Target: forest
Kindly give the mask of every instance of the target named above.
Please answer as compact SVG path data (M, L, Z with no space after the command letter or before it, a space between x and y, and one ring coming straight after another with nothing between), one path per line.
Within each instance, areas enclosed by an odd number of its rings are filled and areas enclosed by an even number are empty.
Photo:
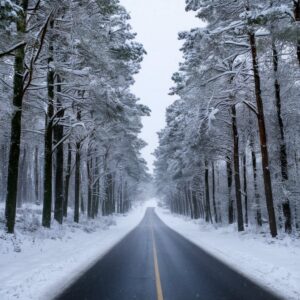
M300 0L0 0L0 300L60 299L65 300L133 299L182 300L204 299L257 300L300 299L300 7Z
M49 229L53 220L61 224L70 213L77 224L83 215L89 219L128 211L134 201L140 197L151 180L146 163L140 152L147 145L139 136L142 129L142 117L150 116L150 110L131 91L135 76L140 70L145 51L142 44L138 43L129 23L130 17L126 10L117 0L67 1L27 0L17 1L1 0L0 45L0 198L1 210L0 221L9 233L13 233L19 210L21 215L23 205L34 205L40 208L40 225ZM160 199L174 212L216 224L236 224L239 232L252 225L261 228L268 224L272 237L285 233L300 235L299 128L300 4L298 0L238 1L186 0L186 10L195 12L205 26L178 33L182 46L183 61L172 77L174 84L169 93L178 99L166 110L166 126L159 134L159 145L154 154L156 158L154 184Z
M141 156L140 150L147 144L138 137L142 127L141 118L150 114L150 110L146 105L139 104L139 100L130 90L145 53L143 46L135 40L136 36L129 24L130 17L124 7L116 0L20 0L16 1L0 0L0 7L0 164L0 224L10 233L14 233L15 226L22 217L22 206L31 204L38 213L37 226L50 227L54 221L62 224L67 216L71 214L74 223L79 223L82 216L92 219L101 216L127 212L140 193L143 183L150 180L145 160Z
M272 237L288 234L299 236L300 230L300 180L299 176L300 150L299 144L300 134L299 122L300 72L300 1L296 0L226 0L214 1L186 0L186 10L196 12L198 18L205 22L206 26L179 33L179 37L183 42L182 51L184 59L176 73L172 76L174 84L169 92L178 98L166 111L166 126L159 134L159 146L155 153L155 181L160 196L173 212L218 225L235 224L238 231L244 231L247 227L261 229L267 227Z

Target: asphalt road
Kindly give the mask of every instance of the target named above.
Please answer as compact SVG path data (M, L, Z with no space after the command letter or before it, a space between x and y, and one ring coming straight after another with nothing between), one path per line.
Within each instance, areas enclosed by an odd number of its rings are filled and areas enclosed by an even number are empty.
M153 209L149 208L139 226L134 230L61 295L55 299L60 300L177 300L190 300L194 299L207 300L274 300L278 298L263 289L214 258L170 229L158 218Z

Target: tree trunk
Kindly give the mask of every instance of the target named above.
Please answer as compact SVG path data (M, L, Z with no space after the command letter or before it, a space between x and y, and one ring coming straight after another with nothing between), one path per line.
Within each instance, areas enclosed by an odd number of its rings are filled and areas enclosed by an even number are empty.
M120 194L120 213L124 213L123 208L123 201L124 203L123 198L124 194L123 187L123 175L121 175L121 179ZM174 202L174 199L171 198L171 201Z
M55 186L55 200L54 217L56 221L62 224L63 220L63 214L64 192L64 147L62 142L61 142L64 136L64 126L59 123L64 116L64 112L60 98L61 97L57 95L56 106L58 122L54 128L54 135L55 143L58 144L56 151L56 163ZM61 80L59 75L57 75L57 81L58 85L57 88L57 92L60 93L61 91Z
M203 218L204 220L205 216L205 209L203 195L201 195L201 198L199 204L199 210L201 218Z
M109 214L112 214L113 210L113 203L114 199L113 195L114 187L114 178L112 174L110 174L110 178L109 193L109 204L108 208L109 206L108 212L109 210Z
M218 216L216 203L215 190L215 171L214 164L212 161L212 197L213 203L214 215L215 223L218 223Z
M99 168L99 159L100 158L96 157L95 162L95 166L93 167L94 171L94 175L97 180L94 185L93 187L92 202L92 218L94 218L98 215L99 207L99 201L100 187ZM102 213L104 212L103 210L103 206L105 203L105 198L104 200L101 207Z
M192 218L190 206L190 202L189 195L187 187L187 186L186 182L183 187L183 192L186 203L186 215Z
M211 222L212 224L212 218L211 214L210 201L209 182L209 170L208 163L209 162L205 161L205 218L206 222Z
M81 179L80 175L81 155L81 141L78 140L76 143L76 147L75 166L75 190L74 209L74 222L79 223L80 206L81 190ZM77 121L81 122L81 112L80 108L78 108L77 113Z
M87 161L87 165L88 183L88 197L87 210L87 214L88 218L92 218L92 185L93 181L92 172L93 174L92 165L92 159L88 159Z
M177 205L176 204L177 209L177 213L180 214L182 214L182 203L179 198L178 194L178 190L176 190L176 193L174 193L175 200Z
M185 188L185 187L184 185L181 191L182 195L183 195L184 203L184 215L187 216L189 215L189 205L187 196Z
M81 144L82 143L78 142L76 144L76 153L75 172L75 196L74 215L74 222L79 223L79 218L80 200L80 158L81 160L80 154Z
M0 202L5 201L6 193L4 192L6 192L7 170L7 164L8 160L7 155L7 143L3 142L5 143L1 144L1 151L0 155L1 159L0 166Z
M269 160L267 139L264 113L263 102L261 94L261 86L259 70L257 54L255 33L249 31L249 38L251 49L253 68L254 77L255 85L255 91L257 107L257 114L259 131L261 151L262 157L262 163L263 175L265 190L265 194L267 206L269 221L270 230L272 237L277 237L277 229L275 213L274 208L272 188L271 177L269 166Z
M277 114L278 123L280 131L280 158L281 172L282 180L284 188L285 188L288 181L288 165L285 136L282 114L281 87L278 78L278 69L279 59L277 49L274 41L272 41L273 61L273 66L275 79L274 83ZM288 234L292 232L292 222L290 202L287 196L282 205L283 214L285 218L285 230Z
M125 181L124 194L124 212L126 213L128 211L129 207L128 190L128 185L127 181Z
M237 217L238 231L244 231L243 214L242 203L241 190L240 169L239 145L239 136L237 126L236 108L233 104L231 108L232 118L232 127L234 150L233 156L234 166L235 191L236 197Z
M71 175L72 161L72 148L70 142L68 144L68 151L67 164L67 168L65 176L64 191L64 198L63 209L63 213L64 217L67 217L68 202L69 194L69 187Z
M16 214L17 190L19 160L20 154L21 132L22 111L23 101L23 75L25 70L24 66L25 56L25 45L17 49L15 53L14 71L13 88L13 104L15 111L11 120L11 130L10 143L9 156L8 171L7 184L6 205L5 210L7 233L14 233L15 220ZM20 36L23 36L26 32L26 23L28 4L28 0L19 1L21 6L23 11L19 13L17 24L17 31Z
M81 189L80 204L80 209L82 214L85 214L85 209L84 196L82 192L82 191Z
M200 217L199 206L198 204L196 192L192 190L192 199L194 210L194 219L199 219Z
M296 23L299 23L300 21L300 0L293 0L294 2L294 15ZM300 40L298 37L297 44L297 56L299 65L300 67Z
M34 162L34 168L35 190L35 203L38 205L40 205L39 192L39 151L38 146L35 147Z
M50 228L51 224L52 193L52 158L53 130L54 100L54 79L55 73L52 67L53 57L53 44L50 38L49 47L48 70L47 80L48 92L48 105L46 118L45 125L45 136L44 159L44 193L43 212L42 225L45 227ZM50 23L50 28L53 30L54 22L53 19Z
M244 196L245 214L245 223L247 227L248 225L248 201L247 184L247 171L246 156L246 152L243 157L243 190Z
M193 220L194 218L194 211L192 199L191 190L191 185L189 181L186 186L186 191L189 205L190 209L190 216Z
M191 185L191 194L193 207L194 213L194 217L195 219L199 219L200 217L200 213L199 204L197 198L197 194L195 190L194 191L193 186L195 186L195 182L192 187ZM196 180L195 178L194 181Z
M112 185L111 189L112 187L111 194L112 199L111 202L111 214L115 213L115 190L116 182L115 177L116 176L112 175Z
M229 224L233 224L234 220L233 201L231 193L232 191L232 169L231 158L227 156L226 161L227 177L228 195L228 222Z
M252 138L250 142L251 152L252 163L253 173L254 193L256 209L256 220L258 225L261 226L262 226L262 216L260 202L260 197L258 189L257 178L257 165L256 154L254 148L254 144L252 140Z
M218 216L218 223L222 224L222 213L223 209L222 208L222 204L224 199L219 197L218 196L217 207L219 211ZM217 179L216 189L219 193L220 191L220 168L217 168L217 175L216 177Z
M108 173L106 177L106 200L105 211L105 215L110 215L112 212L112 200L113 182L113 178L111 173Z
M17 206L19 209L22 205L22 204L26 198L26 188L25 186L27 185L26 170L26 164L27 156L26 145L24 145L23 149L23 153L20 157L19 172L18 184L17 201Z

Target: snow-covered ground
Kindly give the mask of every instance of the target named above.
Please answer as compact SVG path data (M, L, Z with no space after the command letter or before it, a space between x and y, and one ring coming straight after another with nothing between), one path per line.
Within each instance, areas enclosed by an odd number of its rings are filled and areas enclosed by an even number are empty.
M153 199L137 207L126 215L101 218L93 222L82 220L80 225L75 225L70 221L61 226L54 224L53 229L47 230L40 227L38 223L39 216L35 216L37 208L29 207L21 212L24 218L18 217L16 237L12 239L0 226L0 300L13 300L17 299L26 300L47 300L52 298L77 278L95 262L106 253L140 223L147 207L157 205ZM168 226L205 250L220 259L240 272L287 299L300 300L300 240L287 237L274 240L265 234L251 233L251 229L244 233L237 233L234 226L216 228L201 221L194 221L184 217L172 214L167 210L157 206L156 212L159 216ZM4 218L0 214L0 221ZM0 211L4 211L1 206Z
M131 212L126 215L101 218L93 222L82 220L80 225L75 225L70 221L61 226L55 223L50 230L43 229L37 223L39 222L36 214L37 208L31 207L25 208L25 216L21 220L19 214L17 224L16 237L13 238L5 233L3 227L0 230L0 300L10 300L19 299L24 300L35 299L50 299L67 286L78 277L96 261L106 253L139 224L143 217L147 206L152 206L149 202L134 208ZM24 208L21 214L24 215Z
M285 299L300 299L300 240L289 237L280 238L276 240L272 239L266 234L260 234L252 232L238 233L233 226L217 228L207 224L200 220L196 221L177 215L173 215L167 210L157 206L156 211L158 215L169 227L200 247L248 277L266 287L279 295Z

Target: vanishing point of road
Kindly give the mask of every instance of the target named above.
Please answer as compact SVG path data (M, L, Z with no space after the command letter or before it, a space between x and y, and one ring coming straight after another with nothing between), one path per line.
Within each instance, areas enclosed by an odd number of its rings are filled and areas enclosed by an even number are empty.
M274 300L278 298L208 254L166 226L155 213L153 208L148 208L142 222L137 227L81 277L59 296L55 300L191 300L195 299L206 300Z

